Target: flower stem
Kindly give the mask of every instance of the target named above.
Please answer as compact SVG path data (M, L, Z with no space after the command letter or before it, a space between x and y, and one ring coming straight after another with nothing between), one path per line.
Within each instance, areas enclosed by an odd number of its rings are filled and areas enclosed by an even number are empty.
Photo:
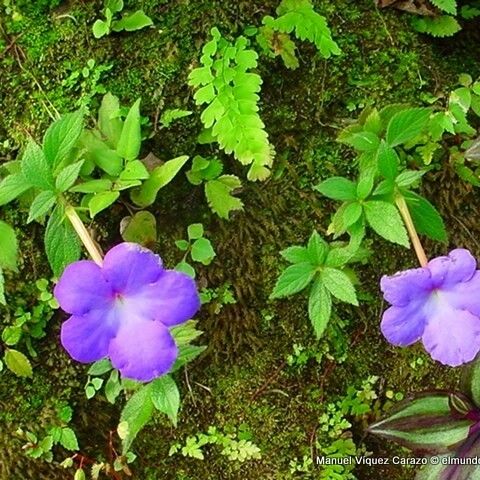
M102 267L103 259L103 255L101 251L94 241L89 233L86 228L84 224L78 215L74 207L67 205L65 211L66 216L67 216L76 232L81 240L93 261Z
M406 226L409 235L411 240L416 254L420 264L423 268L428 264L428 259L421 243L408 208L408 206L403 195L398 195L395 201L398 208Z

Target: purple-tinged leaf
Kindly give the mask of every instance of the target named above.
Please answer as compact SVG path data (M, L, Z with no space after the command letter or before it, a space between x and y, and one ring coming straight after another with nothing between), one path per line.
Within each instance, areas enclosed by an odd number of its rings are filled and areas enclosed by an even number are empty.
M391 411L389 417L369 427L370 433L392 440L418 453L429 454L438 454L453 451L467 439L470 429L474 422L473 420L456 418L451 412L450 403L450 395L445 392L423 393L402 402Z

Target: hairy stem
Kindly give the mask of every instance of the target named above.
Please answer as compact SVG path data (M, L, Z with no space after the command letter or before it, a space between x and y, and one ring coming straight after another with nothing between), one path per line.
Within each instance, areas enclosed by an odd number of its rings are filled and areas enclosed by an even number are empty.
M404 197L402 195L398 195L395 201L398 208L406 226L409 235L419 262L422 267L426 266L428 262L428 259L421 243Z
M65 211L66 215L70 221L72 225L85 247L93 261L102 267L103 259L103 255L101 251L90 235L86 228L84 224L78 215L76 211L73 206L67 205Z

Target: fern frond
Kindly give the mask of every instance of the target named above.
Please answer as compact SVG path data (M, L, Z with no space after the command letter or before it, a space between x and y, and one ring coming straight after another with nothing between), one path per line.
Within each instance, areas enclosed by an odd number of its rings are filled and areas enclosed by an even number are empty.
M197 89L194 97L197 105L207 104L201 115L201 121L206 129L211 129L212 136L227 153L232 153L243 165L251 165L248 175L249 180L262 180L268 177L273 160L272 150L265 127L258 113L259 92L263 81L259 75L249 71L257 66L257 52L247 48L248 42L246 38L240 37L233 43L223 38L217 28L212 28L211 33L213 38L203 47L201 60L202 66L193 70L189 76L189 84Z
M293 32L298 39L303 40L307 40L315 44L321 55L325 58L329 58L333 55L339 55L341 52L337 44L332 38L326 19L315 11L310 0L283 0L276 11L279 16L272 21L270 25L274 30L288 34Z
M439 17L417 17L412 20L414 28L419 32L429 34L435 37L445 37L452 36L462 29L457 20L453 17L448 15L444 15Z

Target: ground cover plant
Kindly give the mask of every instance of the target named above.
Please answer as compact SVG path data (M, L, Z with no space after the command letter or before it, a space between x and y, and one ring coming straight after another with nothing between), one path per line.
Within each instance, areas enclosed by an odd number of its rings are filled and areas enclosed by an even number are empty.
M475 459L480 447L480 296L479 193L480 125L479 6L475 1L269 0L265 2L155 1L4 0L0 6L1 119L0 136L0 478L189 480L206 479L319 479L468 480L480 475Z

